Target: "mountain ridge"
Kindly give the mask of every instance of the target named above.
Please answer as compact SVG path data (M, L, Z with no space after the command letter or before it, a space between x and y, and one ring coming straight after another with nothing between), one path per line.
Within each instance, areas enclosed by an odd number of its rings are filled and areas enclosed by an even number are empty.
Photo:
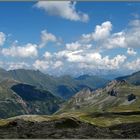
M78 80L75 78L69 75L65 75L57 77L52 76L43 73L38 70L24 69L18 69L14 70L8 70L10 71L3 70L6 76L2 76L3 74L0 70L0 80L4 80L6 78L13 79L23 83L29 84L37 87L43 89L47 90L56 95L59 96L64 99L68 99L77 92L81 90L82 88L87 87L93 89L103 86L108 82L108 79L105 79L101 77L95 76L89 76L85 79Z
M140 86L136 86L129 83L124 80L119 81L115 80L114 80L107 84L108 85L104 88L101 88L94 91L89 89L85 89L80 91L76 94L73 97L63 104L63 106L57 113L69 112L74 111L89 112L102 112L115 111L115 109L118 109L118 111L124 111L126 108L126 111L132 110L133 112L133 105L135 109L135 110L139 110L140 94Z

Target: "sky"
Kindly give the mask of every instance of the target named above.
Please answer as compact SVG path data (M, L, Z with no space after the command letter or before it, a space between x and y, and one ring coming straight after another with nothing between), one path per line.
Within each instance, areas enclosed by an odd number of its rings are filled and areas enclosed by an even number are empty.
M102 75L107 74L119 74L126 75L140 70L140 2L90 2L58 1L39 1L37 2L0 2L0 67L1 67L7 70L24 68L27 69L35 69L53 75L76 75L89 74L94 75L98 74Z

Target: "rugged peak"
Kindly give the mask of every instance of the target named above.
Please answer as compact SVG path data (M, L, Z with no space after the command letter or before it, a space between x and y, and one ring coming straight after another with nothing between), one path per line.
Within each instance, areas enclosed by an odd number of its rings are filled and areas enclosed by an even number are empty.
M83 89L76 94L75 97L87 97L91 95L92 94L93 94L91 90L89 88L85 88Z
M110 82L109 82L107 86L105 87L106 91L109 91L116 87L127 85L128 85L127 81L125 80L114 80Z

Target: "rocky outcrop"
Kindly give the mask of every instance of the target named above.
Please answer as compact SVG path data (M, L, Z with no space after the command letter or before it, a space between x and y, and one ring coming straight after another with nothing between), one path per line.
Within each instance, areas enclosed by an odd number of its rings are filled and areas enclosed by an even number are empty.
M118 92L117 94L117 90L116 92L113 88L110 92L109 90L108 93L110 96L117 96Z
M132 93L128 95L128 101L131 101L136 99L136 96Z

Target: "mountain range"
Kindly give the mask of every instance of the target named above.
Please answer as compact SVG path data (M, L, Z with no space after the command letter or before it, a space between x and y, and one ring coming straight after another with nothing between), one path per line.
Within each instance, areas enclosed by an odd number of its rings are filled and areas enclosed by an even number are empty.
M13 116L25 114L51 114L58 110L63 102L67 100L77 92L86 87L86 88L95 89L101 86L104 86L108 81L108 80L101 77L85 75L76 78L66 75L67 76L55 77L51 76L43 73L39 71L22 69L14 70L7 71L3 69L0 69L0 117L3 118L11 117Z
M95 112L113 112L118 111L116 112L131 111L139 111L140 109L140 86L133 85L124 80L119 81L115 80L109 82L105 88L101 88L96 90L91 90L87 88L84 89L80 91L71 98L71 99L64 103L63 107L59 110L60 113L77 111L84 112L92 113Z
M100 76L95 76L83 75L76 78L66 75L58 77L51 76L43 73L38 70L32 70L20 69L7 71L3 69L0 69L0 81L4 80L5 79L13 79L18 81L22 83L24 83L38 87L38 88L47 90L56 95L59 96L64 99L68 99L69 98L77 92L84 88L82 87L87 87L93 89L104 86L108 81L108 79L106 79Z
M110 81L102 76L82 75L78 77L72 77L68 75L57 77L51 76L43 73L39 71L22 69L14 70L7 71L3 69L0 69L0 133L0 138L140 138L140 91L140 71L127 76L119 77L114 79Z

